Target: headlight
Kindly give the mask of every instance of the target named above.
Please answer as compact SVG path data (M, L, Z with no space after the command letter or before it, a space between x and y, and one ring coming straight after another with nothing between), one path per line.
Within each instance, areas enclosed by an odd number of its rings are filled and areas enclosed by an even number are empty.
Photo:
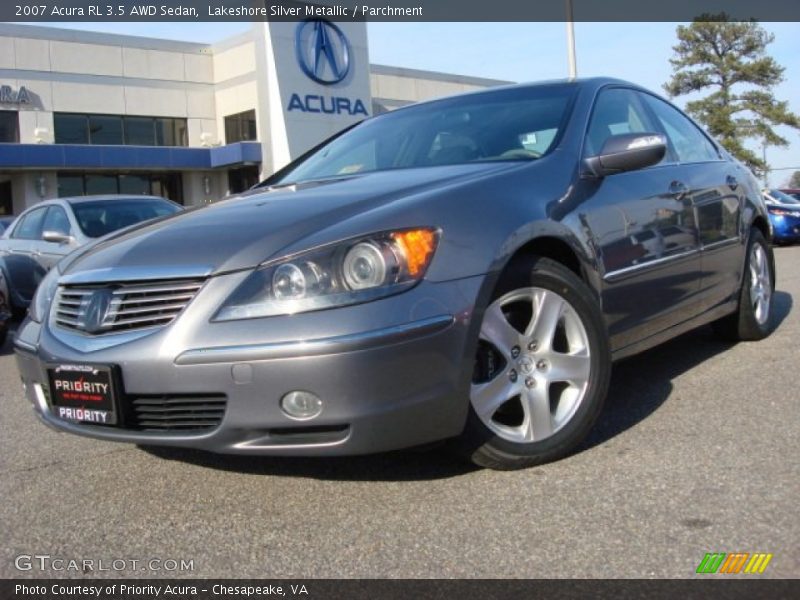
M383 233L326 246L304 253L267 263L256 270L233 292L214 317L215 321L242 319L296 313L359 303L406 291L422 279L433 257L438 241L438 232L432 227Z
M41 323L46 319L55 294L60 273L58 267L52 267L39 284L30 305L28 313L30 318L34 321Z

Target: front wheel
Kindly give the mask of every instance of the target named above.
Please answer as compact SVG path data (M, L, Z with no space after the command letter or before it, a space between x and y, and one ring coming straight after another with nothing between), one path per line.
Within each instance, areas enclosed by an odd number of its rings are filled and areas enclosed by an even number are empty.
M722 337L731 341L751 341L763 339L771 333L774 284L775 280L774 269L774 260L771 248L760 231L754 228L751 232L747 248L747 259L742 280L737 311L713 324L714 330Z
M571 452L585 438L600 412L606 395L611 369L610 353L602 315L598 303L585 283L570 270L550 259L537 258L529 270L508 274L503 278L483 316L470 394L470 412L464 432L456 444L477 465L498 469L519 469L554 460Z

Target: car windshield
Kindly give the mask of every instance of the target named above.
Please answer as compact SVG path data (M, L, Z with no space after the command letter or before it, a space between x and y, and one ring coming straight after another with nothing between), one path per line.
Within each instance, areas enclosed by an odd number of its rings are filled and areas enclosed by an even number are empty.
M772 198L778 202L785 204L800 204L800 200L798 200L792 196L781 191L776 189L769 190L769 194Z
M147 220L172 214L180 210L180 206L165 200L153 198L122 198L117 199L85 201L72 203L73 211L81 229L86 236L93 238L101 237L119 229Z
M558 138L575 86L561 84L534 87L510 88L436 101L406 108L365 121L325 144L275 179L268 180L268 184L284 184L391 169L461 164L480 161L519 160L535 160L548 152Z

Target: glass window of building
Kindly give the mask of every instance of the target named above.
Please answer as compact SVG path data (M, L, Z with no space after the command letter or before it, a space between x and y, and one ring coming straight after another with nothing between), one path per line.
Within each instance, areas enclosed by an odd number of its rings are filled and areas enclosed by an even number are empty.
M89 131L91 144L102 145L123 145L122 122L122 118L118 116L98 115L89 115Z
M253 141L257 140L256 116L255 110L251 110L225 117L225 134L226 144L230 144L245 141Z
M178 172L149 172L129 173L107 172L75 172L65 171L57 173L58 189L58 197L70 197L87 195L110 194L143 195L161 196L183 205L183 196L182 175Z
M155 125L156 145L163 146L184 146L188 145L186 120L175 118L155 118Z
M86 115L61 113L54 113L54 131L55 143L60 144L89 144L89 139L88 120Z
M58 173L57 182L58 197L72 197L85 195L83 176L82 174Z
M119 193L133 195L147 195L151 194L151 184L149 175L129 174L119 176Z
M125 145L132 145L151 146L156 144L154 133L154 119L146 117L125 117L124 123L125 131Z
M13 214L12 182L8 180L4 181L0 181L0 216L8 216ZM2 234L1 230L0 234Z
M118 183L118 177L114 175L96 174L91 175L87 175L85 179L85 188L87 196L88 195L117 194L119 190Z
M65 144L122 145L159 146L187 146L188 142L186 118L149 117L64 113L54 113L55 142Z
M259 170L257 166L247 166L239 168L228 170L228 186L231 194L241 193L251 188L259 182Z
M18 114L16 111L0 111L0 143L15 143L19 142L19 137Z

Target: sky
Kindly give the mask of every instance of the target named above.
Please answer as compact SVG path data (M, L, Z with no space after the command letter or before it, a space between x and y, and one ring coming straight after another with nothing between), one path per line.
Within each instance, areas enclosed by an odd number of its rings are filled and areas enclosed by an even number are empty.
M373 63L522 82L566 77L568 70L566 50L566 27L564 23L530 23L368 23L369 54ZM578 76L610 76L628 80L663 94L662 85L670 78L672 47L676 42L676 23L575 23L575 30ZM249 29L250 23L60 23L56 26L113 33L212 43ZM777 100L788 100L790 109L800 115L800 23L763 23L764 28L775 35L775 40L767 50L785 69L784 82L774 89ZM771 167L770 186L784 185L794 170L800 170L800 131L781 126L777 131L790 142L787 148L767 147L767 159ZM682 107L686 100L677 97L674 102ZM751 147L761 153L761 146L754 142Z

